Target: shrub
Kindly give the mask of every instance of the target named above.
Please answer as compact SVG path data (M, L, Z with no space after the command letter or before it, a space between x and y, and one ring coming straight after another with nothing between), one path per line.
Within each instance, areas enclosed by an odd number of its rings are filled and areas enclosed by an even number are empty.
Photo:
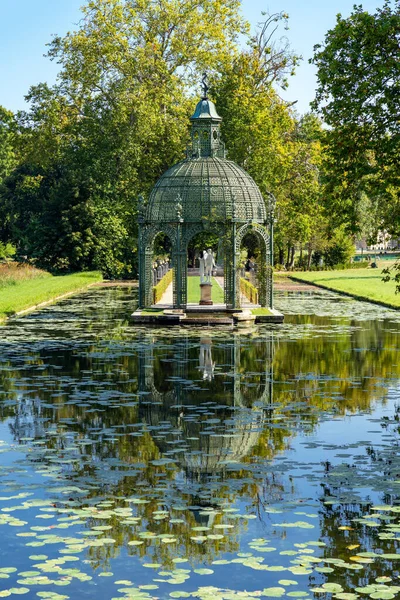
M246 279L242 278L241 277L240 284L240 288L241 292L250 302L254 304L258 304L258 292L257 288Z
M285 266L286 265L281 264L277 263L279 264L275 264L274 269L276 271L285 271L287 270Z
M166 274L160 281L157 285L153 287L153 304L157 304L161 299L163 295L169 286L172 282L173 278L173 268L166 273Z
M355 250L354 243L351 237L345 232L343 228L339 228L329 242L328 246L322 253L325 267L335 267L340 264L349 264Z
M351 263L349 262L335 265L334 270L355 269L368 268L370 265L369 261L365 260L366 261L360 261Z
M0 260L4 260L9 259L15 256L16 252L16 248L12 244L8 242L6 243L0 242Z
M6 263L0 264L0 288L15 284L22 281L47 277L51 275L45 271L33 267L32 265L14 262L8 262Z

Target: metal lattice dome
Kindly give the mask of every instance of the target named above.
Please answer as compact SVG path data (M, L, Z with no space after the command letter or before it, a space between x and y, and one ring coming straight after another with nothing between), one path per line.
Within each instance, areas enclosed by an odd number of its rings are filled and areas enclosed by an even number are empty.
M224 143L221 138L221 119L214 104L207 96L208 86L203 76L203 96L197 105L191 120L191 142L187 148L186 159L173 166L158 180L147 201L140 195L138 199L139 248L139 307L144 308L153 304L152 274L153 249L156 237L161 233L169 238L171 245L171 259L173 271L173 307L181 309L187 307L188 250L190 242L199 233L212 230L220 239L224 268L224 303L228 309L241 307L241 296L239 266L241 245L244 238L250 232L257 236L260 247L260 258L257 276L259 283L259 301L262 306L272 307L272 271L270 267L273 254L272 246L274 202L272 194L268 193L265 200L251 176L237 164L227 159Z
M146 217L150 222L167 222L173 220L176 214L176 206L179 201L182 208L181 214L185 222L198 222L205 218L215 218L223 221L230 218L240 222L253 221L263 223L266 219L266 212L265 203L259 189L253 179L239 166L233 162L224 158L204 157L187 159L173 166L160 178L150 194Z

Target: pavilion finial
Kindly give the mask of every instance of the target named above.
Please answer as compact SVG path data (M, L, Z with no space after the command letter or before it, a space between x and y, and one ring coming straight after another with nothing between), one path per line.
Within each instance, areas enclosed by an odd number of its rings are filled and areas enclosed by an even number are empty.
M208 94L209 86L207 85L207 81L208 77L207 72L204 72L203 75L202 81L203 99L206 100L208 99Z

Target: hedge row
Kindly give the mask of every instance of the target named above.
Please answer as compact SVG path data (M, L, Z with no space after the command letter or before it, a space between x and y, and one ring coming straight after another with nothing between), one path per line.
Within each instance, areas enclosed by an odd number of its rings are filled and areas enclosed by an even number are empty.
M153 304L157 304L161 299L163 295L173 280L173 271L171 268L155 287L153 287Z
M253 304L258 304L258 292L257 288L246 279L242 278L241 277L240 284L240 289L242 294Z

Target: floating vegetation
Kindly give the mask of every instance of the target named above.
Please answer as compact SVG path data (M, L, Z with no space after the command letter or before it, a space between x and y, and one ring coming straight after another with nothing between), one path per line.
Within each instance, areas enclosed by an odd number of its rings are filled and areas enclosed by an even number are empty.
M398 342L400 329L398 313L331 295L281 297L293 314L281 328L256 327L248 332L169 330L156 332L130 326L126 320L134 303L129 290L95 290L21 319L15 319L2 329L0 371L0 597L19 596L57 600L98 596L109 599L201 598L206 600L256 598L386 599L400 597L400 467Z

